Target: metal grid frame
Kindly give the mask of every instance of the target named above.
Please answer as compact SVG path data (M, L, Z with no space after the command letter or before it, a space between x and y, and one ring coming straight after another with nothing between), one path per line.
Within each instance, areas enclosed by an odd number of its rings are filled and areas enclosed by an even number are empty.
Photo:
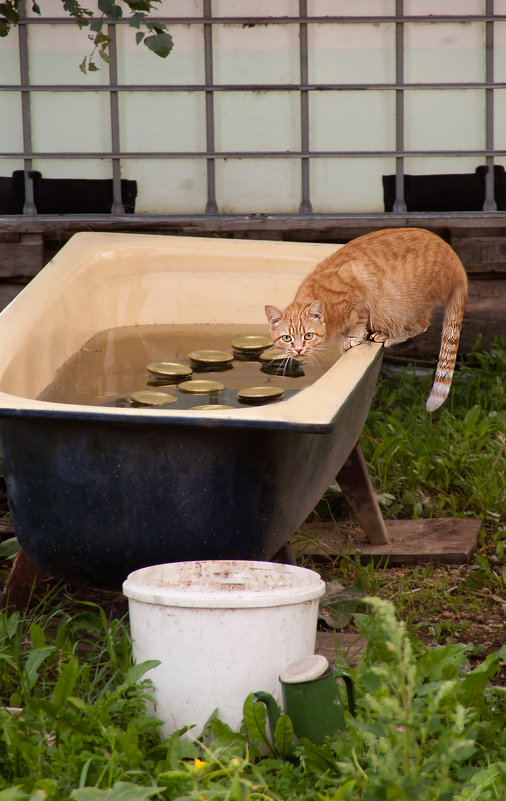
M411 157L466 156L482 158L486 166L485 201L481 212L475 212L472 216L488 216L497 211L494 195L494 162L497 156L506 156L506 151L494 148L494 89L506 88L506 82L494 82L494 22L506 21L506 15L494 14L494 0L486 0L486 14L472 15L443 15L417 16L404 14L404 0L395 0L395 16L343 16L321 17L307 15L307 0L299 0L299 16L265 17L253 16L213 17L212 0L203 0L203 15L198 17L156 17L171 28L181 25L200 25L203 29L205 79L203 84L118 84L116 26L128 23L128 19L108 20L108 34L111 39L111 56L108 83L80 85L64 84L35 84L30 82L27 27L39 24L74 24L71 19L55 17L34 18L22 15L18 28L20 73L20 84L0 84L0 91L19 92L21 97L23 152L0 152L0 158L23 159L25 175L25 197L24 216L37 216L30 173L33 159L110 159L113 182L113 201L111 216L122 216L124 212L121 196L120 165L124 159L205 159L207 164L207 195L204 215L221 216L216 197L215 166L217 160L249 158L268 159L299 158L301 173L301 195L298 213L281 215L287 218L302 216L322 216L313 212L310 187L310 159L391 157L396 161L396 194L393 212L373 213L377 218L407 213L404 195L404 160ZM205 92L206 136L206 150L202 152L134 152L121 150L118 94L123 91L134 92ZM215 149L214 92L259 91L298 91L300 96L301 149L297 151L243 151L219 152ZM308 25L319 24L347 24L374 23L395 25L395 83L310 83L308 77ZM310 126L309 95L312 91L386 90L395 92L395 150L342 151L316 150L310 148L309 130ZM213 78L213 39L212 30L214 25L245 25L253 23L270 25L291 24L299 27L299 49L300 79L298 83L274 84L217 84ZM485 93L485 148L466 150L406 150L404 140L405 122L404 103L406 90L426 91L433 89L482 89ZM415 23L481 22L485 24L485 81L408 83L404 79L404 25ZM109 92L111 147L109 151L51 153L32 151L30 93L48 91ZM433 214L417 212L417 218ZM169 219L176 215L158 215ZM345 215L335 213L336 219ZM184 215L189 218L200 215Z

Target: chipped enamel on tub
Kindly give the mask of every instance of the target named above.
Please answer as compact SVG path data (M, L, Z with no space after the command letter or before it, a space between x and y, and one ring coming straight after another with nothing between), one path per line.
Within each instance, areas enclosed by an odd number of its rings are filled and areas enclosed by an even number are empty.
M361 433L372 399L381 363L381 345L366 343L347 352L317 381L286 399L269 405L217 410L147 409L55 403L36 399L62 365L97 332L121 326L164 324L236 324L247 327L265 323L264 304L287 305L303 277L338 245L105 233L79 233L71 240L0 315L0 442L2 462L16 534L25 554L41 571L65 579L116 589L131 571L156 563L201 559L271 559L311 511L346 460Z

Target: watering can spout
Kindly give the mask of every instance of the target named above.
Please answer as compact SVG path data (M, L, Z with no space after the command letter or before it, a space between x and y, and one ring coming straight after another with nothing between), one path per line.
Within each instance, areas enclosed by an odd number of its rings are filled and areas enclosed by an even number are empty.
M259 691L254 694L254 700L262 702L265 704L270 729L272 733L275 731L276 725L279 720L281 714L278 706L273 696L265 691Z

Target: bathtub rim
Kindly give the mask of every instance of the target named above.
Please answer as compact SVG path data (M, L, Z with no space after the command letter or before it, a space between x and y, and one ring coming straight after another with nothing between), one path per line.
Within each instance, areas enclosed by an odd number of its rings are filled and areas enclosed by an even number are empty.
M0 392L0 419L25 418L46 418L76 420L90 420L121 423L148 422L158 425L197 426L203 428L232 427L264 428L319 433L327 433L332 431L342 408L356 391L360 391L360 385L366 382L370 373L382 357L383 346L377 343L366 342L347 351L320 379L287 399L257 407L250 407L207 412L205 416L189 410L126 408L58 403L20 397ZM321 390L330 389L322 401Z

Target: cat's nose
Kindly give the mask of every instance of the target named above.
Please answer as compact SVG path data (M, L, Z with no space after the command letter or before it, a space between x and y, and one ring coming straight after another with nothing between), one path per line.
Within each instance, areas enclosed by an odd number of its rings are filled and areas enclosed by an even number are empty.
M296 352L300 355L302 353L303 347L299 347L301 348L295 348Z

